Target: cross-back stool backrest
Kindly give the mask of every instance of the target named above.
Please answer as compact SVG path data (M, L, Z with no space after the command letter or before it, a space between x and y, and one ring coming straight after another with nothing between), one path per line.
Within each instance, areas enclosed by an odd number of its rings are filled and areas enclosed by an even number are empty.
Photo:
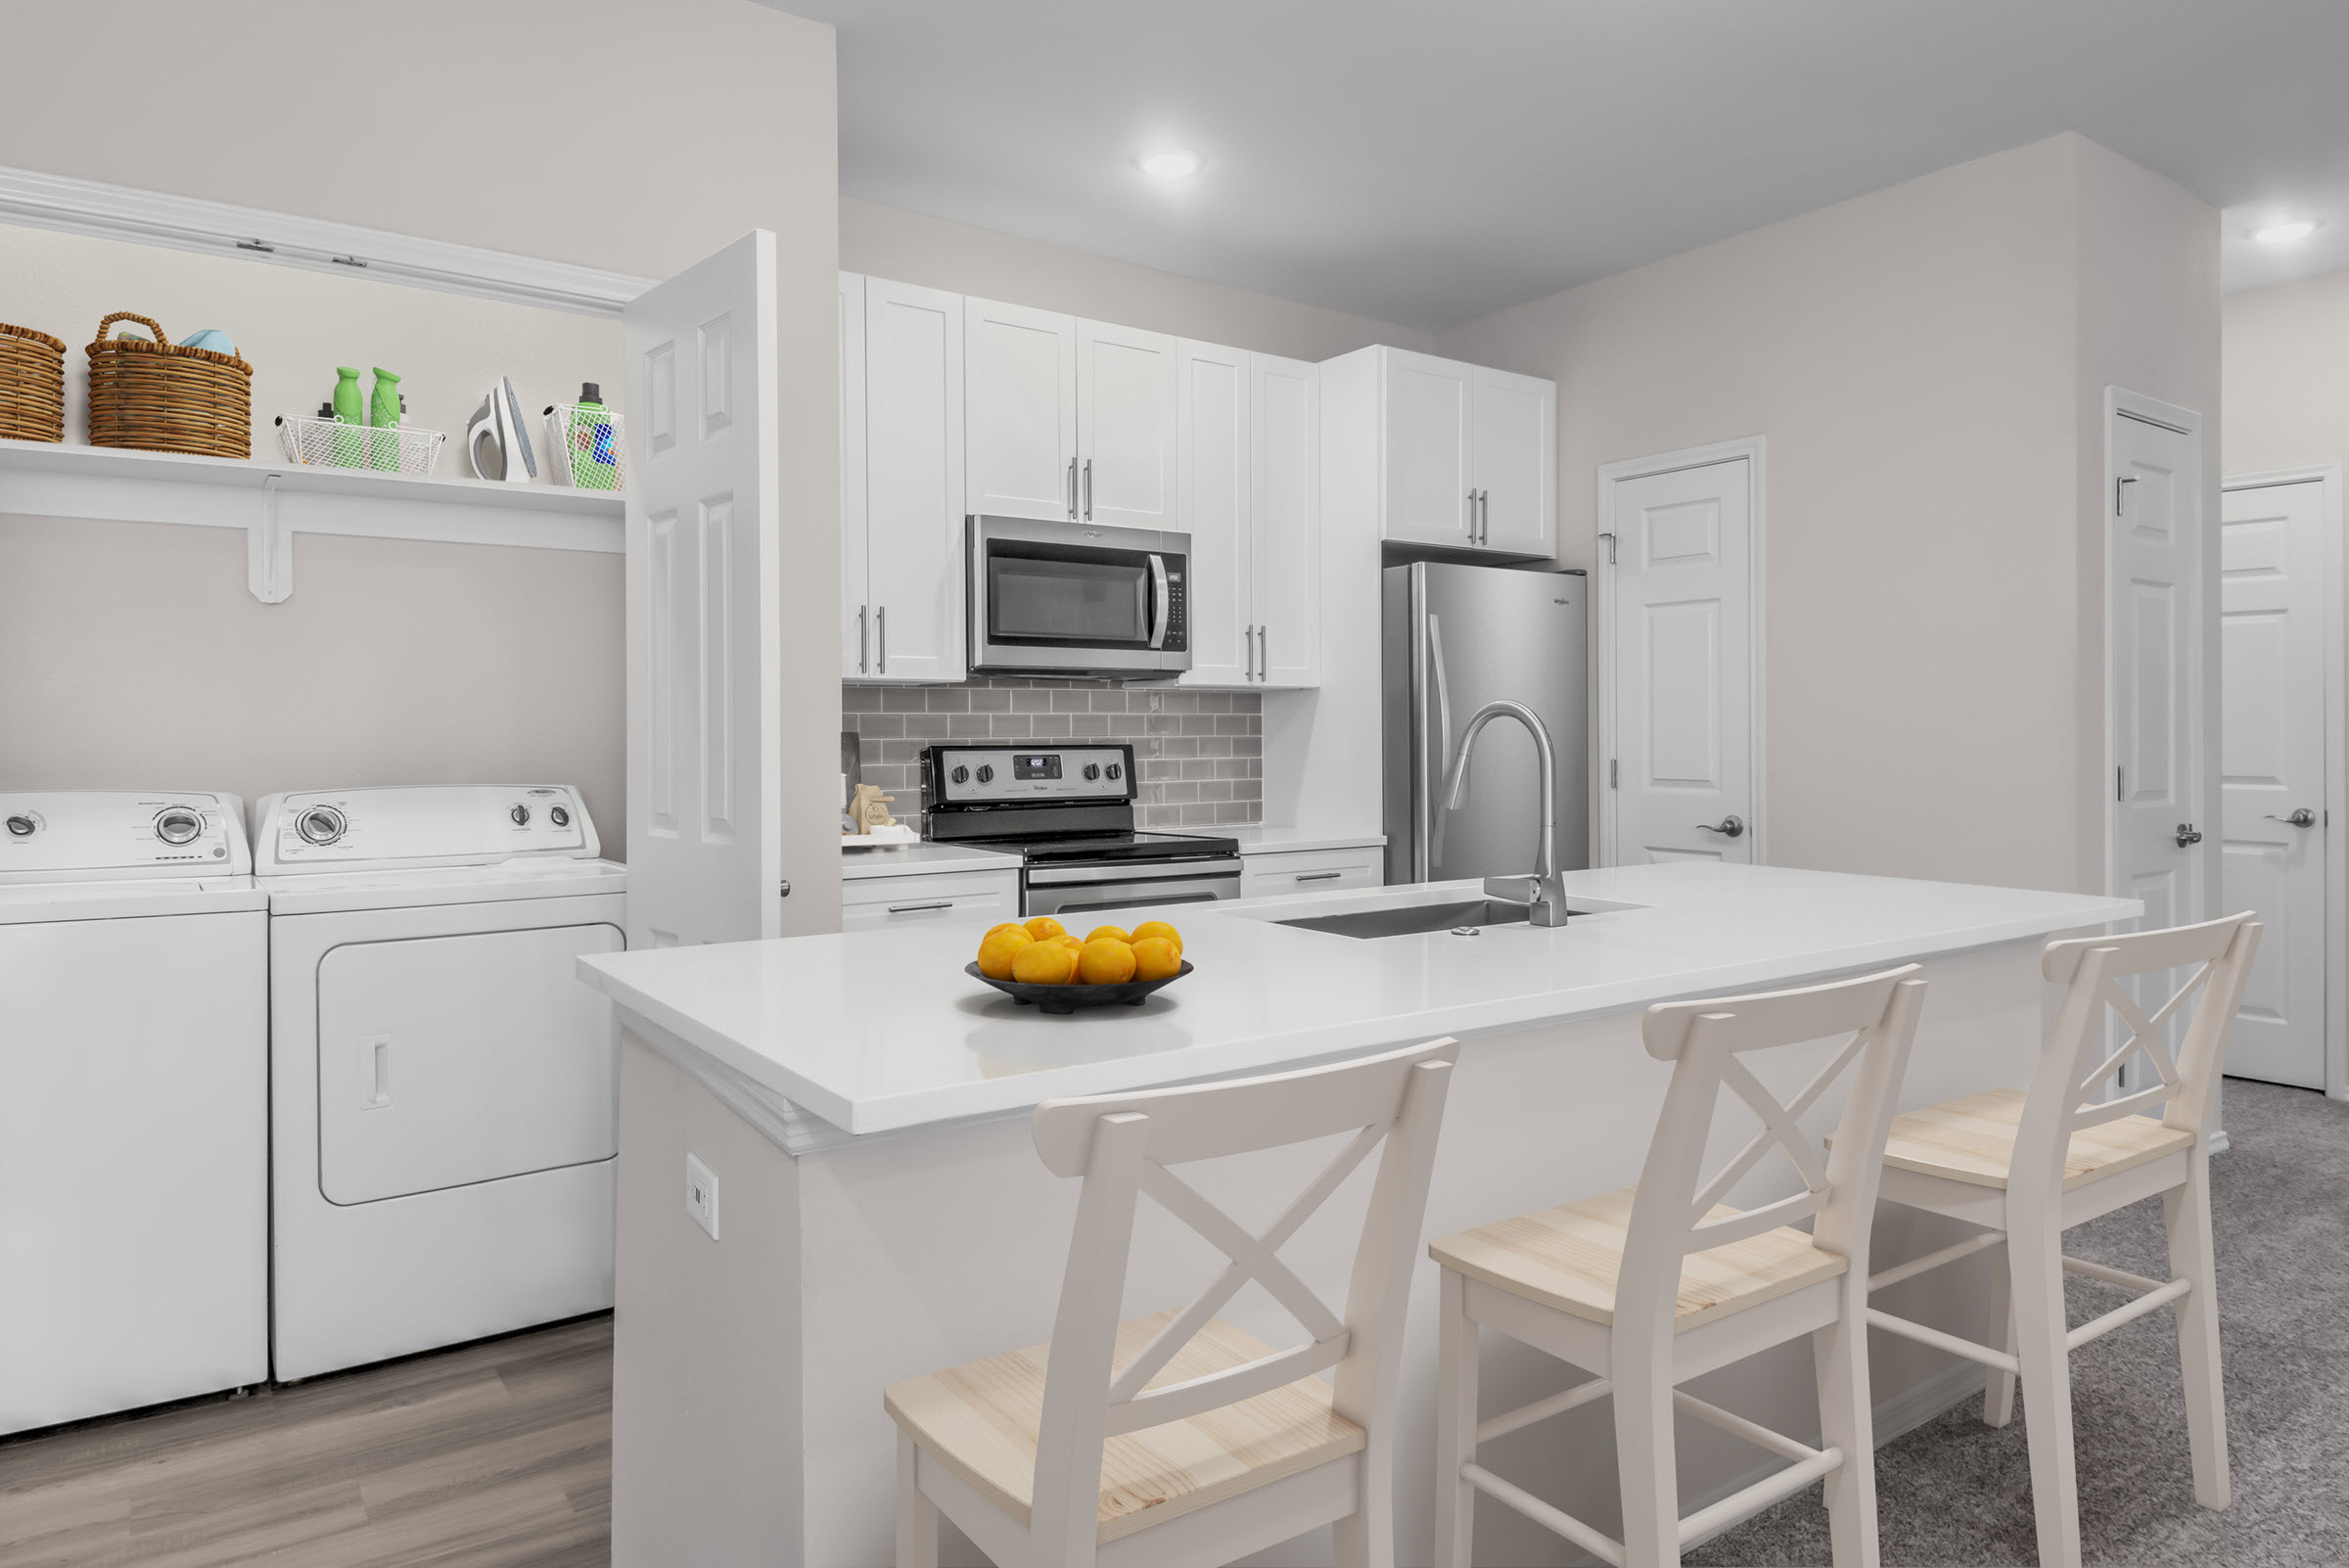
M2059 1184L2072 1134L2083 1128L2159 1109L2164 1125L2206 1137L2216 1105L2215 1091L2236 1010L2264 928L2249 911L2199 924L2050 943L2043 953L2043 974L2067 990L2030 1086L2013 1155L2013 1168ZM2147 1012L2123 983L2134 977L2183 969L2191 971L2167 1001ZM2148 1087L2107 1099L2112 1080L2132 1057L2145 1060L2159 1080ZM2190 999L2196 1003L2174 1056L2163 1031ZM2111 1050L2104 1020L2109 1007L2127 1036L2122 1045Z
M1642 1038L1651 1056L1677 1064L1636 1191L1617 1292L1615 1323L1652 1333L1670 1334L1683 1258L1810 1218L1816 1246L1850 1257L1855 1275L1866 1274L1866 1246L1882 1153L1926 990L1915 964L1868 976L1789 991L1658 1005L1645 1015ZM1851 1037L1792 1099L1782 1104L1746 1064L1747 1055L1846 1035ZM1706 1215L1772 1152L1784 1153L1804 1181L1803 1191L1722 1220L1708 1222ZM1753 1139L1709 1176L1700 1169L1725 1086L1745 1103L1762 1125ZM1823 1156L1798 1121L1849 1073L1851 1081L1830 1151Z
M1387 1462L1405 1303L1418 1245L1438 1130L1457 1044L1445 1039L1350 1063L1221 1084L1045 1103L1033 1116L1037 1154L1054 1174L1083 1178L1048 1361L1032 1515L1034 1530L1066 1532L1062 1560L1089 1561L1104 1438L1225 1407L1334 1367L1335 1408L1370 1433L1369 1463ZM1145 1194L1224 1254L1228 1262L1206 1290L1123 1366L1113 1365L1135 1212ZM1337 1156L1267 1227L1251 1231L1173 1172L1176 1165L1313 1141L1353 1133ZM1300 1321L1308 1341L1234 1368L1145 1391L1144 1387L1251 1278ZM1343 1310L1333 1310L1277 1256L1277 1251L1374 1151L1382 1151Z

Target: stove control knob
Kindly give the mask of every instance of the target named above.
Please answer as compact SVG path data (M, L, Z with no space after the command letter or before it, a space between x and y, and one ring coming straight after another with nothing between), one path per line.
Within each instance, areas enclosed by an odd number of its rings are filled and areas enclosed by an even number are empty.
M1087 763L1083 769L1083 777L1089 781L1098 779L1101 775L1101 765L1096 763Z
M519 827L527 826L530 819L530 811L528 806L518 803L509 808L508 815L512 822Z
M17 814L6 818L5 825L7 832L12 836L22 838L30 836L36 829L36 824L32 818L26 815Z
M1123 775L1124 770L1122 764L1115 762L1107 764L1106 773L1108 778L1112 780L1120 779Z
M981 784L990 783L994 775L994 770L991 764L982 764L977 770L977 779Z
M189 844L202 832L202 819L196 812L187 808L174 807L166 809L156 818L155 829L157 836L165 843L175 846Z
M549 819L555 827L569 827L571 820L571 816L566 807L558 806L549 808Z
M967 782L970 777L970 769L965 765L958 764L951 770L950 777L952 782L959 785Z
M299 835L309 844L320 846L330 845L338 841L345 830L345 819L340 811L330 807L317 807L301 812L296 824Z

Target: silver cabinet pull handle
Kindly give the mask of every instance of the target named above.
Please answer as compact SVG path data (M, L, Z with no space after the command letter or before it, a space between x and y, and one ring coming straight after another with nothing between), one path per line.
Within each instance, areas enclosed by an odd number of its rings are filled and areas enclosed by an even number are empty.
M875 619L877 630L878 654L878 672L886 674L887 668L886 606L876 608Z
M2186 848L2203 841L2203 834L2189 822L2181 822L2177 827L2174 840L2179 848Z
M1478 526L1477 489L1471 488L1467 492L1467 542L1473 545L1477 542Z
M1085 521L1093 520L1092 459L1084 459L1082 470L1082 516Z
M1078 502L1078 459L1073 455L1069 464L1067 502L1068 515L1071 521L1077 520L1079 515Z
M2265 814L2263 819L2280 821L2295 827L2304 829L2315 825L2316 815L2312 808L2303 807L2295 809L2287 815L2281 816L2272 813Z
M1340 879L1344 873L1339 870L1326 870L1322 871L1300 873L1295 874L1294 881L1301 882Z
M1478 495L1478 506L1480 530L1479 543L1490 546L1490 523L1489 490L1480 488Z
M858 611L858 629L859 645L858 668L860 673L869 672L869 645L868 607L860 605Z
M1700 823L1695 825L1699 830L1716 833L1731 839L1741 836L1746 830L1746 824L1736 815L1728 814L1717 825Z
M1257 678L1260 682L1268 680L1268 649L1267 645L1268 627L1261 623L1257 629L1258 646Z
M888 906L888 913L921 912L954 907L954 899L943 899L934 901L904 904L893 904Z
M1251 623L1243 631L1243 650L1246 663L1245 677L1252 681L1256 678L1255 656L1255 626Z

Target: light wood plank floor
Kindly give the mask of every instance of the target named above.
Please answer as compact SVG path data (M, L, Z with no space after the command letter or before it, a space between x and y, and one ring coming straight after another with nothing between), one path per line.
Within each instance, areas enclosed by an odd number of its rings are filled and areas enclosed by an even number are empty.
M233 1564L287 1568L601 1568L608 1563L611 1429L611 1320L605 1316L272 1391L0 1443L0 1568L108 1568L119 1564L198 1568Z

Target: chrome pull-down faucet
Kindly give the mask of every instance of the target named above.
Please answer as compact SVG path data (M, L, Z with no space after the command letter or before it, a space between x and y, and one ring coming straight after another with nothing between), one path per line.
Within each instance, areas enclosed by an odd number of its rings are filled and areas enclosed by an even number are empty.
M1509 700L1497 700L1484 705L1469 718L1446 774L1446 810L1458 810L1465 803L1468 761L1475 741L1484 727L1496 717L1511 717L1522 723L1532 736L1539 756L1541 800L1538 864L1534 875L1496 875L1484 879L1485 896L1528 906L1530 925L1554 926L1567 924L1568 912L1555 845L1555 762L1553 743L1539 715L1525 705Z

